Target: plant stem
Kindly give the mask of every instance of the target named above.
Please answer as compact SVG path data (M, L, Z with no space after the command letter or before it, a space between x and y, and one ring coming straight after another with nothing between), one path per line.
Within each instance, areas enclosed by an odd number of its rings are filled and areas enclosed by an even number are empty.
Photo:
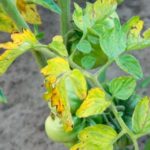
M26 22L25 22L23 18L18 10L14 0L2 0L0 1L3 7L3 8L10 17L15 23L19 31L22 31L22 29L29 29L29 27Z
M58 0L58 3L61 9L60 23L60 27L61 33L65 40L65 36L68 31L69 31L70 25L70 10L71 0Z
M99 77L101 77L107 69L113 62L115 60L108 60L108 62L101 68L99 68L101 69L97 71L95 75L95 79L96 77L98 81Z

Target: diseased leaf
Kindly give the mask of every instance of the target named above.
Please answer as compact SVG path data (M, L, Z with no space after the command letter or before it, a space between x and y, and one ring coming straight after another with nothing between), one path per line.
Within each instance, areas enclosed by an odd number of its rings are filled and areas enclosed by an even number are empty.
M109 150L113 150L113 143L117 136L117 134L115 130L108 126L100 124L99 124L97 125L96 125L89 127L86 128L81 131L80 130L79 137L80 143L77 144L72 147L71 150L103 150L107 149Z
M79 50L81 52L86 54L91 52L92 50L91 44L86 40L81 40L77 45L77 50Z
M70 77L72 83L74 88L74 90L76 94L81 100L85 99L85 98L87 94L87 85L86 80L84 76L81 71L80 71L76 69L74 69L71 73L69 77Z
M7 103L7 99L3 92L3 91L0 87L0 103Z
M113 97L117 98L121 100L126 100L132 95L134 91L136 86L136 82L134 78L133 77L121 76L123 77L119 77L111 81L109 89Z
M100 0L96 1L96 2L92 4L93 3L87 3L87 5L85 9L83 11L81 7L76 4L75 5L75 10L73 14L73 19L75 23L78 28L85 32L88 30L86 29L92 27L99 19L99 21L102 20L111 14L115 11L117 5L117 1L115 0L105 0L101 1Z
M33 24L41 24L41 20L39 15L37 11L36 5L31 3L29 3L25 0L16 0L16 4L21 14L28 23Z
M8 15L7 17L7 15L3 9L1 5L0 6L0 31L5 32L9 32L9 33L13 32L17 30L17 28L15 24L11 19Z
M125 49L130 50L136 50L143 49L150 46L150 29L146 30L143 34L143 38L141 35L141 31L143 30L144 23L141 19L140 21L140 17L136 16L134 17L133 17L123 26L124 30L128 36L127 37L127 48Z
M49 48L54 51L61 55L62 56L68 56L67 50L63 42L63 40L62 36L55 36L52 41L49 45Z
M65 129L68 131L72 130L73 126L72 116L71 113L74 114L79 106L80 106L82 100L86 97L87 93L87 88L86 81L83 75L79 70L75 69L76 70L66 72L66 73L60 76L60 73L58 79L53 81L49 80L46 80L46 84L45 84L47 91L45 95L46 100L48 100L51 102L51 106L56 108L56 112L57 114L60 118L61 119ZM51 78L51 74L49 74L49 78ZM54 69L56 69L55 71L58 69L56 68ZM60 70L56 71L59 72L59 71Z
M143 72L141 66L139 62L134 56L126 54L127 55L123 55L117 58L116 61L117 65L124 71L128 73L137 79L139 79L143 77Z
M0 75L1 75L6 72L6 71L8 68L17 57L18 57L31 48L32 44L37 43L37 41L35 37L32 33L32 32L28 30L24 30L23 33L15 33L11 35L12 42L9 42L0 44L0 48L6 49L4 53L3 52L1 56L0 54Z
M105 31L105 33L101 36L100 41L100 45L105 54L111 59L114 58L118 57L119 55L125 51L126 47L126 37L125 33L124 33L120 23L116 18L115 21L115 25L114 29L109 30Z
M83 118L81 117L86 117L99 114L103 113L106 108L108 108L111 103L110 101L107 101L106 96L104 91L98 88L95 88L91 89L88 93L88 94L86 98L83 102L80 107L77 111L76 113L78 117Z
M145 134L150 133L150 98L148 97L144 97L137 105L133 114L132 121L132 127L133 131L137 134Z
M60 57L56 57L48 60L48 65L41 70L41 73L45 76L53 76L51 77L55 76L57 79L57 75L58 76L70 70L69 65L69 63L64 59Z
M32 2L36 4L40 5L46 8L59 14L61 14L61 11L59 7L54 1L55 0L27 0L27 2Z

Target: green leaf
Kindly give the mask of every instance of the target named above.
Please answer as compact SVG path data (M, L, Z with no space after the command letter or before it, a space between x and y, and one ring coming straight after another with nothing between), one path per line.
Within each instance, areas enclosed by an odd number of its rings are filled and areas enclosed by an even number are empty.
M145 147L144 145L144 150L150 150L150 140L149 138L146 142Z
M133 131L137 134L145 134L150 133L150 98L148 97L144 97L138 104L135 109L135 110L133 114L132 121L132 127Z
M57 36L53 37L53 39L51 43L50 42L49 47L52 51L56 52L62 56L68 56L67 50L63 42L63 37L61 36Z
M150 29L146 30L143 34L143 35L142 37L141 33L143 29L144 23L141 19L140 21L140 17L136 16L132 18L123 26L124 30L128 36L127 37L127 48L125 49L130 50L138 50L146 48L150 46Z
M113 97L117 98L121 100L126 100L132 95L134 91L136 86L136 82L134 78L130 77L122 76L123 77L119 77L111 81L109 89Z
M84 67L86 69L92 69L94 66L96 62L96 58L90 55L86 56L84 56L81 60L82 67Z
M106 108L108 108L111 103L110 101L107 101L106 96L104 91L98 88L95 88L91 89L88 93L88 95L81 105L79 109L78 109L76 113L78 117L86 117L99 114L103 113Z
M82 40L78 43L76 48L81 52L87 54L91 52L92 50L91 44L86 40Z
M59 14L61 14L61 11L59 7L54 1L55 0L27 0L27 2L32 2L36 4L40 5L50 10Z
M115 25L114 29L105 31L105 32L102 36L101 34L100 41L100 45L102 48L102 49L104 52L110 59L118 57L119 55L125 51L126 47L126 36L122 29L120 22L116 19L115 20Z
M80 132L79 131L79 136L78 136L80 141L81 142L77 144L72 147L71 150L102 150L106 149L109 150L113 150L113 143L117 137L117 134L115 130L108 126L100 124L96 125L93 126L89 127L88 127L84 129Z
M7 103L7 99L3 92L3 91L0 87L0 103Z
M124 71L128 73L137 79L139 79L143 77L143 72L141 66L139 62L134 56L126 54L127 55L123 55L117 58L116 61L117 65Z
M101 21L103 20L110 15L116 10L117 5L117 1L115 0L105 0L101 1L100 0L96 1L96 2L92 4L93 3L87 3L87 5L85 9L83 11L81 7L76 4L75 5L75 10L73 14L73 18L74 22L78 28L85 32L87 31L87 29L92 27L97 21Z

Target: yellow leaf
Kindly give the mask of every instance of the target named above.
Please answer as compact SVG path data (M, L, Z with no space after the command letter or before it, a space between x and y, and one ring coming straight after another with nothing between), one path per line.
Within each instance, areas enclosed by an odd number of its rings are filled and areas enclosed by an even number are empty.
M31 44L36 43L37 41L33 34L28 30L24 30L23 33L15 33L11 35L12 41L13 42L9 42L0 44L0 48L6 49L6 51L1 55L0 56L0 75L1 75L6 72L6 71L8 68L17 57L21 55L25 52L31 48Z
M19 48L17 47L24 43L26 42L31 43L37 43L37 41L33 33L29 30L25 30L21 33L13 33L11 36L12 42L9 42L0 44L0 48L9 49L14 49Z
M117 137L117 133L116 132L112 127L105 125L101 124L97 124L97 125L90 126L85 128L79 132L78 136L80 143L77 144L73 146L70 150L113 150L113 146L114 142Z
M95 88L91 89L88 93L88 95L81 105L79 109L78 109L76 113L78 117L87 117L93 115L95 115L103 113L104 110L109 106L111 102L106 100L106 96L104 91L98 88Z
M11 33L12 32L16 31L17 29L16 25L14 23L8 15L6 14L1 5L0 6L0 31L7 32Z
M54 79L54 75L56 77L64 73L65 73L65 72L70 70L69 65L69 63L64 59L60 57L55 57L55 58L48 60L48 65L41 70L41 73L45 76L53 76Z
M17 0L16 3L19 10L22 15L27 22L31 24L41 24L41 20L39 15L37 11L36 5L34 4L28 3L24 0Z
M71 131L73 128L73 122L71 112L70 104L68 98L66 87L65 80L61 80L56 86L53 90L52 92L51 103L53 107L56 106L56 109L58 114L61 119L64 126L64 129L67 131Z

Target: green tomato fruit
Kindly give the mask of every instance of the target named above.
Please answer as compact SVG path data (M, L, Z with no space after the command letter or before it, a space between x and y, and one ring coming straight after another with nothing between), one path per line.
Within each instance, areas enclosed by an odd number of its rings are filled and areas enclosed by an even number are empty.
M58 142L67 143L71 143L77 140L77 136L79 129L80 131L82 127L78 125L74 127L76 128L73 129L73 131L69 132L66 132L64 129L62 124L61 123L60 119L57 117L56 116L54 120L50 115L46 120L45 123L45 130L48 137L54 141Z

